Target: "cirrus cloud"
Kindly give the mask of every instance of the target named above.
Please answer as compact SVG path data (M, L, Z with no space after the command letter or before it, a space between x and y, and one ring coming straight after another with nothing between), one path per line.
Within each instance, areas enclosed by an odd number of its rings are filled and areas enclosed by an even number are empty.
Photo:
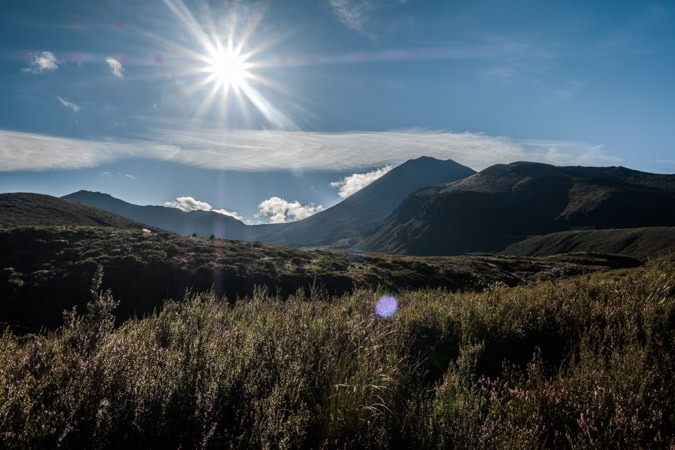
M72 110L74 112L79 112L81 108L77 105L73 103L66 100L59 96L56 96L57 100L65 107Z
M224 131L215 127L200 127L196 130L181 130L175 123L173 128L156 129L140 139L126 140L94 140L72 139L35 134L0 130L0 172L23 170L73 169L99 166L106 163L129 158L152 159L208 169L254 171L291 170L325 170L354 171L399 164L407 160L423 156L429 156L444 160L451 159L479 171L493 164L521 161L543 162L558 165L618 165L621 160L606 153L603 146L573 141L533 140L516 140L477 133L417 130L329 133L269 130L236 130Z

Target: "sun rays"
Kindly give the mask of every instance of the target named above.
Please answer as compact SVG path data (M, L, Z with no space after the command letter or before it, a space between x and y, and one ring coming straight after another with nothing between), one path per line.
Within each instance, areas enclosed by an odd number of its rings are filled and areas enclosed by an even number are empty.
M276 90L287 92L286 88L262 73L264 67L269 70L271 64L262 57L263 51L275 43L268 40L257 44L254 38L263 14L262 10L240 14L236 8L231 8L226 15L220 15L204 7L197 18L182 0L163 0L180 25L177 34L182 34L189 39L160 39L177 57L177 63L173 67L176 78L186 79L185 94L189 101L199 98L192 114L192 121L213 117L215 113L222 126L238 125L259 126L291 130L297 129L296 123L267 97L266 92Z

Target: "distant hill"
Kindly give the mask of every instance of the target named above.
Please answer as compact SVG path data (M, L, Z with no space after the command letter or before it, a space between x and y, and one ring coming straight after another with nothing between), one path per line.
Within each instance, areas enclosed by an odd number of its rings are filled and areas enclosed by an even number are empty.
M21 226L89 226L127 228L139 228L143 225L123 217L95 207L47 195L31 193L6 193L0 195L0 227Z
M510 245L500 253L507 255L522 256L544 256L575 252L594 252L624 255L643 260L675 253L675 227L647 227L643 228L568 231L533 237Z
M675 226L675 175L648 174L619 167L598 168L584 167L559 167L539 163L519 162L506 165L495 165L465 179L444 185L425 188L407 197L385 221L359 244L359 248L368 251L391 252L418 255L448 255L475 252L490 252L499 251L530 236L570 230Z
M184 212L178 209L159 206L143 206L133 205L105 194L81 191L63 197L92 205L138 221L184 235L196 234L202 236L214 235L219 238L266 242L295 246L312 246L329 245L341 240L355 242L389 215L406 196L420 188L461 179L474 174L473 170L450 160L444 161L429 157L422 157L402 164L338 204L306 219L292 223L248 226L233 218L212 212Z
M65 199L84 203L158 228L184 235L196 234L202 236L208 236L213 235L222 238L244 240L247 236L246 231L247 227L244 223L232 217L213 212L201 211L185 212L176 208L160 206L141 206L128 203L103 193L82 190L62 197Z
M303 220L286 224L255 226L252 231L255 240L298 246L308 246L329 245L342 240L355 241L378 224L397 207L404 198L420 188L461 179L474 174L474 170L450 160L444 161L429 157L422 157L406 162L396 167L369 185L332 207Z

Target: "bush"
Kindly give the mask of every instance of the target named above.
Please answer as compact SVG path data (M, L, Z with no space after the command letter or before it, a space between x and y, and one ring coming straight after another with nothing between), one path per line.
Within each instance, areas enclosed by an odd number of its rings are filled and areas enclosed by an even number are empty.
M141 448L187 447L314 448L665 448L675 444L675 386L671 378L675 365L675 277L670 263L660 262L620 277L601 275L515 288L495 286L481 293L449 293L437 290L403 292L398 296L399 310L386 320L374 314L374 305L384 292L364 290L334 298L316 288L283 301L259 288L250 299L231 305L214 299L213 293L189 295L181 302L170 302L148 318L129 320L115 330L111 313L116 304L109 292L100 292L100 272L93 286L94 299L82 317L71 311L65 325L53 333L19 338L6 331L0 339L0 448L50 447Z

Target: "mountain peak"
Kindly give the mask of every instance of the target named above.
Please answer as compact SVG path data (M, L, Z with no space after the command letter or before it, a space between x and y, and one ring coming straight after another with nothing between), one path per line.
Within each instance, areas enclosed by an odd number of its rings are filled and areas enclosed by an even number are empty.
M491 166L475 175L447 185L430 187L409 196L401 204L379 227L368 235L360 245L365 250L398 252L421 255L455 254L469 252L498 251L511 244L530 236L583 228L594 229L675 226L675 176L644 173L626 169L595 167L560 167L544 163L516 162Z
M404 198L418 189L433 185L453 182L474 174L474 170L450 160L444 161L431 157L423 156L399 165L381 177L336 205L301 221L266 228L263 234L257 236L257 240L293 245L329 245L340 240L359 238L378 224L397 207Z

